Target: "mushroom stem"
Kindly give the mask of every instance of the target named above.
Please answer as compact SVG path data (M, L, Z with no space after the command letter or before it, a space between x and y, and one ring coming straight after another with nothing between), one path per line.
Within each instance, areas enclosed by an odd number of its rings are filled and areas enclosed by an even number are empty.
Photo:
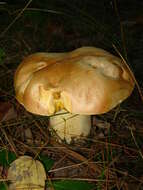
M50 118L50 124L51 128L55 131L60 140L58 141L65 140L68 144L71 143L73 139L73 141L77 141L78 139L82 139L82 137L85 137L89 135L91 127L91 116L87 115L81 115L68 113L63 110L61 111L60 111L55 115L51 117Z

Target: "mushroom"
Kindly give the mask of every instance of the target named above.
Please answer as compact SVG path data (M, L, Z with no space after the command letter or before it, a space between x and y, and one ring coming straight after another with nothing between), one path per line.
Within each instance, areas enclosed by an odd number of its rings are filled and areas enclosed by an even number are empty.
M40 161L38 160L34 160L32 157L28 156L24 155L26 156L21 156L11 163L9 168L8 171L8 179L11 182L8 189L11 190L21 190L19 189L28 190L33 190L31 189L38 190L44 190L46 177L46 173L44 167Z
M90 133L91 123L91 115L102 114L108 112L128 97L131 93L134 87L134 81L129 71L121 59L102 49L91 47L82 47L73 51L65 53L36 53L26 57L16 70L14 81L14 85L17 99L25 108L27 110L32 113L41 115L50 116L50 124L60 138L68 143L86 136Z

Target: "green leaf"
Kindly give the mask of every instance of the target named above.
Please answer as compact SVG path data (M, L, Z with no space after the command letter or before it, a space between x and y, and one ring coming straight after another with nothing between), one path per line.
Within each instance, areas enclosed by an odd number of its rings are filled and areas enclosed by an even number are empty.
M8 190L7 186L4 182L0 182L0 190Z
M66 180L63 180L59 181L55 181L51 183L53 184L48 183L47 185L53 187L54 189L55 190L93 190L95 187L95 185L84 181Z
M46 156L45 155L41 155L40 154L39 159L43 164L46 171L47 172L50 170L54 163L54 161Z
M15 153L8 151L5 149L4 149L0 151L0 165L5 166L3 167L9 166L11 162L13 162L16 158L16 157Z

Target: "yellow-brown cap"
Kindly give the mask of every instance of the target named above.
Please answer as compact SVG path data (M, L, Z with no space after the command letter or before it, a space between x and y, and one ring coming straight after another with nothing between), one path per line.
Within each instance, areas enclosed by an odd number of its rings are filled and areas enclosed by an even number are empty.
M17 100L30 112L41 115L52 115L56 112L60 110L65 109L70 112L73 113L86 115L99 114L107 112L113 108L127 98L131 93L134 87L134 81L128 70L121 59L111 54L104 50L98 48L92 47L83 47L75 50L71 52L63 53L36 53L31 55L24 59L17 69L15 74L14 83L16 95Z

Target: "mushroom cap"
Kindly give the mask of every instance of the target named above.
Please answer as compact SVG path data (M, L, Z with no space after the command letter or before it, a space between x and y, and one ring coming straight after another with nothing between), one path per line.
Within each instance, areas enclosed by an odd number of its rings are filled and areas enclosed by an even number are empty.
M83 47L75 50L71 52L63 53L36 53L31 55L24 59L17 69L15 74L14 83L16 95L17 100L30 112L41 115L45 115L49 116L60 110L64 109L70 112L70 113L88 115L97 114L101 114L107 112L116 106L128 97L131 93L134 87L134 81L130 73L121 59L111 54L104 50L98 48L92 47Z
M29 156L24 155L26 156L21 156L10 164L10 166L8 170L8 180L12 181L11 182L11 184L9 186L8 190L32 190L30 189L39 190L44 190L46 177L46 173L44 167L40 161L36 160Z

